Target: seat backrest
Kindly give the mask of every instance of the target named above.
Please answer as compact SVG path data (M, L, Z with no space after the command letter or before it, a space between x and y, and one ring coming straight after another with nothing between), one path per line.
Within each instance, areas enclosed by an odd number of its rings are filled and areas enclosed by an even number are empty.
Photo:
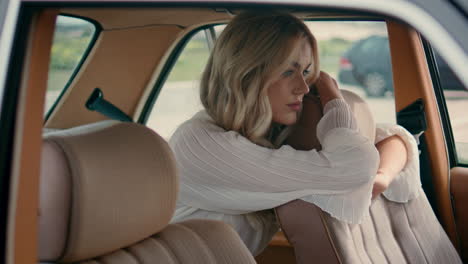
M435 216L424 193L407 203L398 203L390 201L381 195L372 202L370 209L370 217L366 218L361 224L347 224L334 218L316 206L301 200L296 200L275 209L276 213L282 229L289 241L294 247L297 263L309 263L313 260L323 263L460 263L459 256ZM342 91L343 95L354 114L361 132L371 140L375 140L375 124L370 110L365 101L355 94L348 91ZM305 115L300 120L307 129L299 134L292 135L287 143L296 148L306 150L320 147L317 140L312 140L309 136L315 137L315 128L321 117L321 113ZM317 99L304 100L304 112L317 112L321 107Z
M225 224L216 221L196 220L170 225L168 224L174 212L178 188L178 181L176 165L172 152L166 142L158 135L148 128L138 124L106 121L70 129L49 133L44 138L43 143L40 188L39 223L39 260L43 262L77 263L254 263L253 258L234 230Z
M328 213L323 213L324 218L332 240L342 263L461 263L459 256L448 237L435 216L425 194L421 193L417 198L404 203L390 201L381 195L374 200L370 208L370 217L365 218L361 224L347 224L332 217Z

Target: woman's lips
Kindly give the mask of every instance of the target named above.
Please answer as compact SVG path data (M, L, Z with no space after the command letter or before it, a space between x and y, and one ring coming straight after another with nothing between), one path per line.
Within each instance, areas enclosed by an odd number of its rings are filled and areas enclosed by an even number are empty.
M301 102L294 102L296 103L287 104L288 107L294 111L298 112L299 111L301 110L302 104Z

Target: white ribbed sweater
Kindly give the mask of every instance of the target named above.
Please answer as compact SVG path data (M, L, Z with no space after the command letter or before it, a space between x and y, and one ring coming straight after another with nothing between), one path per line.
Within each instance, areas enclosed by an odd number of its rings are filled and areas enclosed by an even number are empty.
M234 131L226 131L215 124L205 111L201 111L179 127L170 140L170 145L175 153L180 175L180 190L176 211L173 222L194 218L217 219L231 224L241 237L253 254L258 254L268 243L277 230L277 223L270 209L295 199L301 199L315 204L338 219L352 223L360 223L368 214L374 177L378 168L379 156L374 144L392 135L399 135L405 142L408 152L408 161L404 169L384 193L388 199L399 202L405 202L416 197L420 190L418 150L414 137L401 127L396 125L377 125L376 142L371 142L359 133L352 113L344 100L336 99L327 103L324 108L324 114L317 127L317 136L323 150L300 151L284 145L278 149L271 149L256 145Z

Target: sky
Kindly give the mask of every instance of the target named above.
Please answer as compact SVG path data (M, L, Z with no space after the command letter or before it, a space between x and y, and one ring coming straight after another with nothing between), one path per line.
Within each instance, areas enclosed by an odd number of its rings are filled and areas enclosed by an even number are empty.
M384 22L360 22L352 21L354 22L332 21L310 21L306 23L309 27L316 38L321 40L325 40L336 37L341 38L352 41L361 39L370 35L387 35L386 27Z

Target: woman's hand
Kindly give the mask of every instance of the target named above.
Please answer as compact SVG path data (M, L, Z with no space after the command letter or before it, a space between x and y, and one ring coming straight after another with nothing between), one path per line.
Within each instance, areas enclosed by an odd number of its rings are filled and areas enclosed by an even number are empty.
M374 199L388 188L391 182L391 181L394 177L395 176L390 176L390 177L383 172L378 171L373 185L372 194L372 199Z
M320 98L322 106L324 106L331 100L338 98L342 98L342 96L337 83L330 75L322 71L321 70L319 77L314 85L317 91L320 96Z
M376 177L374 181L374 184L372 192L372 197L373 199L381 193L385 191L389 186L393 180L401 171L404 167L407 161L407 150L405 145L402 139L398 136L394 135L383 140L376 144L376 147L379 152L380 158L380 162Z

